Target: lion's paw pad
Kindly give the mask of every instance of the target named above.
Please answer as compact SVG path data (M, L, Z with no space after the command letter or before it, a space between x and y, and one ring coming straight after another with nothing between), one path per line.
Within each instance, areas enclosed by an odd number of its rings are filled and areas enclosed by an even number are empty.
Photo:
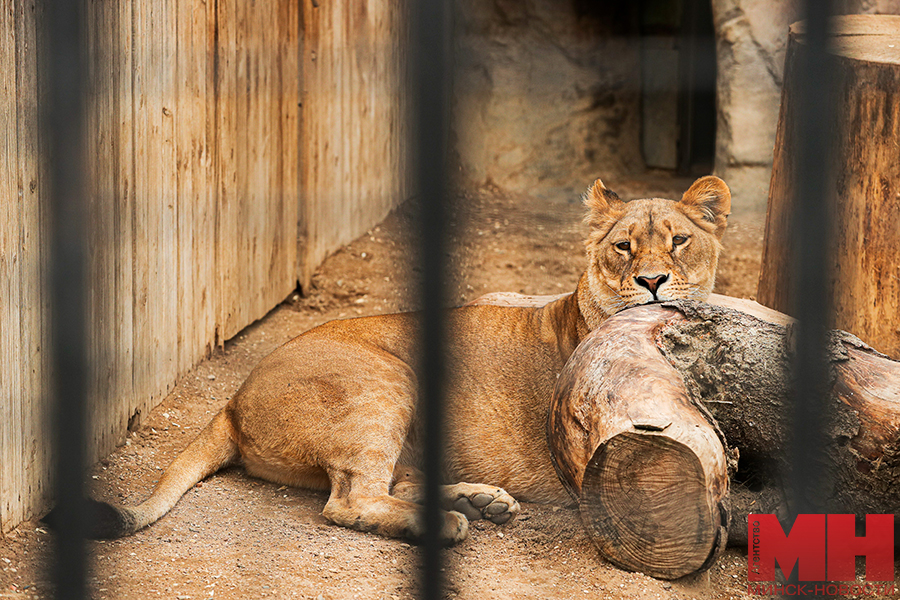
M520 510L518 502L503 490L495 487L490 493L482 492L461 496L453 502L453 509L465 515L470 520L487 519L496 524L503 524L513 519Z

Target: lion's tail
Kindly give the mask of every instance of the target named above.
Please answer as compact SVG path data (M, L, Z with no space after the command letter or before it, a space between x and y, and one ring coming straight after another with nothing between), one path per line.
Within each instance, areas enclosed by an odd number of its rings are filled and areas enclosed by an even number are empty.
M141 504L131 507L117 507L101 502L91 501L89 516L91 521L90 537L99 539L116 538L129 535L156 521L168 512L189 489L206 477L235 461L239 455L231 424L224 408L211 421L197 437L168 467L150 497Z

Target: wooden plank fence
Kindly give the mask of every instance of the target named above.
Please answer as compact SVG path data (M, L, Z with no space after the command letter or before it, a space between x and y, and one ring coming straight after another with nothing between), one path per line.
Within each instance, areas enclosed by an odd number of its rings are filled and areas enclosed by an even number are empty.
M218 346L282 301L330 253L379 221L410 193L406 167L406 5L400 0L355 0L345 3L296 0L85 0L89 74L85 148L88 161L91 282L89 304L91 417L89 434L91 459L106 454L123 440L128 424L146 413L167 395L179 377ZM49 408L48 299L43 282L47 266L46 164L38 123L40 104L40 4L32 0L0 0L0 469L0 532L44 510L48 502L50 451L45 422Z

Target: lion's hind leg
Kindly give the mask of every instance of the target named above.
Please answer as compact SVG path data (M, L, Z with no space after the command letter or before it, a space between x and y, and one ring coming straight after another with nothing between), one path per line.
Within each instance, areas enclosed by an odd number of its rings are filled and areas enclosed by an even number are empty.
M456 484L442 486L442 497L444 509L463 513L469 520L487 519L497 524L504 524L515 518L521 509L518 502L503 489L493 486L460 482ZM391 492L393 496L410 502L421 503L424 491L422 475L417 469L398 464L394 472L394 484Z
M322 514L330 521L336 524L357 530L371 532L390 537L406 538L416 540L422 538L424 532L420 512L420 508L417 504L392 496L388 492L390 478L374 479L364 474L341 471L330 471L331 487L331 494ZM465 538L468 532L468 521L464 515L454 511L444 512L444 522L441 538L447 542L455 543Z

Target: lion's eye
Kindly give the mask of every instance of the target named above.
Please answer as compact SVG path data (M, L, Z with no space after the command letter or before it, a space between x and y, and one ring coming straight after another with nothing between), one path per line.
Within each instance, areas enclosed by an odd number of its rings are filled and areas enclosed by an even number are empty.
M615 244L616 248L622 251L629 251L630 249L630 242L626 241L622 241Z
M683 235L677 235L672 237L672 242L674 246L678 246L684 244L688 239L688 237Z

